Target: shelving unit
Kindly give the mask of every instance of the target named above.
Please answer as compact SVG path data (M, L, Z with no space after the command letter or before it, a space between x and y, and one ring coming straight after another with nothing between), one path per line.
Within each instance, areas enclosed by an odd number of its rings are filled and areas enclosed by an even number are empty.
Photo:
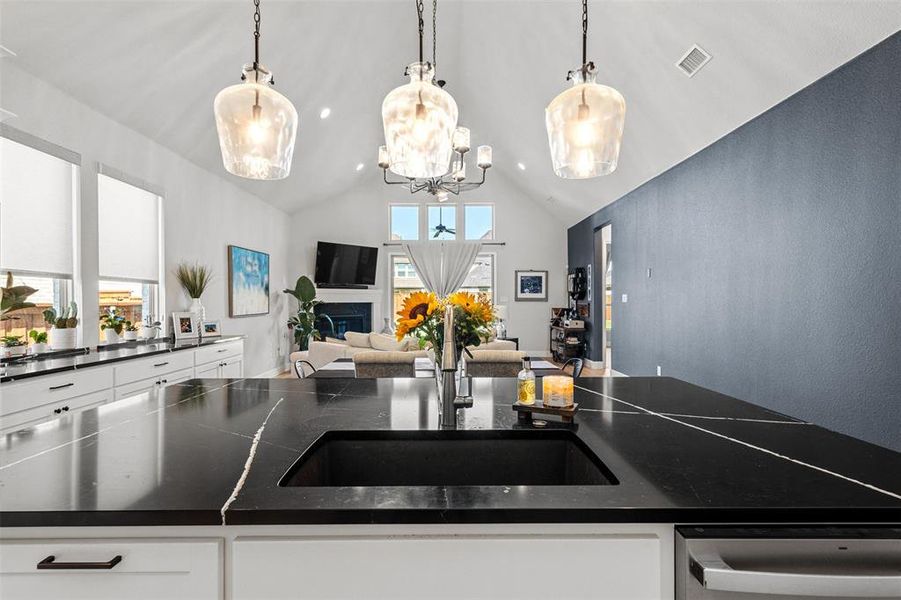
M586 331L584 327L578 328L550 325L550 347L553 358L558 361L564 361L570 358L579 357L583 357L585 348L585 335ZM573 339L578 340L573 343Z

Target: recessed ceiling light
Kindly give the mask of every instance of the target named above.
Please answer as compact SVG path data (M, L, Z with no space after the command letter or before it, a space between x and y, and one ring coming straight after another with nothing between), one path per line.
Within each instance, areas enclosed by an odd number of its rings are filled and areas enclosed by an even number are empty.
M527 168L526 167L522 162L518 162L517 165L518 168L523 171Z
M324 119L328 118L331 112L331 108L326 107L321 110L319 115L320 119Z
M358 172L362 170L364 167L364 163L358 163L355 170Z

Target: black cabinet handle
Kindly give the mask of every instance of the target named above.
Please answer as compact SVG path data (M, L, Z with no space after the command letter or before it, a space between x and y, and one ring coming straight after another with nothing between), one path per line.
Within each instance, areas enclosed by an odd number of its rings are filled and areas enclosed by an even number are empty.
M69 407L68 406L64 406L59 408L54 409L54 413L56 414L60 414L62 413L60 412L69 411Z
M221 353L226 352L229 350L227 349L221 349L217 351L217 353Z
M155 367L161 367L169 364L168 360L167 362L158 363L153 365Z
M52 391L67 388L75 385L71 382L66 384L55 386L48 387L51 392Z
M55 562L55 555L50 555L38 563L36 567L39 570L62 570L66 569L97 570L108 570L113 568L122 561L122 555L117 555L108 561L102 562Z
M162 379L160 382L160 384L164 384L168 382L168 380L166 379Z

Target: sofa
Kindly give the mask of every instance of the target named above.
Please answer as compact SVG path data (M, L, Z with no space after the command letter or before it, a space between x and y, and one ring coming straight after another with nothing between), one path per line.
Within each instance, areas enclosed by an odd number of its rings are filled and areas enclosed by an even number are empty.
M339 358L351 358L356 354L362 352L399 352L410 353L414 358L430 356L428 350L420 349L416 339L409 338L399 341L392 335L377 333L368 333L346 332L344 341L328 337L323 341L311 341L307 351L299 351L291 353L290 358L292 366L299 360L304 360L312 364L315 369L319 369L325 365ZM473 352L479 352L489 350L515 350L515 343L507 340L489 340L474 348L469 348ZM310 375L310 368L305 366L306 375Z

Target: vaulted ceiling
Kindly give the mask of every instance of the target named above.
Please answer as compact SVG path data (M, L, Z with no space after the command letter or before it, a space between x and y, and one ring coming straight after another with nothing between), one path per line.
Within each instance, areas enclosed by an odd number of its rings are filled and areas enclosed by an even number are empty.
M729 1L591 1L589 55L599 67L599 80L620 90L628 104L620 168L608 177L583 181L559 180L551 170L542 109L565 86L564 73L580 63L580 3L573 0L544 1L440 0L438 15L438 72L460 107L461 123L472 128L473 143L494 145L495 167L524 199L544 203L571 224L675 165L901 28L901 2ZM0 4L0 43L18 54L14 62L94 108L290 213L361 187L383 185L374 160L382 138L380 107L386 92L404 82L403 69L416 55L415 13L413 0L329 1L262 0L262 60L275 74L277 88L293 101L301 117L292 176L279 182L251 182L223 172L212 112L212 99L221 88L238 80L241 65L252 58L251 1L212 0L87 2L83 1L3 0ZM691 79L673 65L696 42L714 58ZM332 109L329 119L318 118L323 106ZM491 187L486 185L479 199L490 199Z

